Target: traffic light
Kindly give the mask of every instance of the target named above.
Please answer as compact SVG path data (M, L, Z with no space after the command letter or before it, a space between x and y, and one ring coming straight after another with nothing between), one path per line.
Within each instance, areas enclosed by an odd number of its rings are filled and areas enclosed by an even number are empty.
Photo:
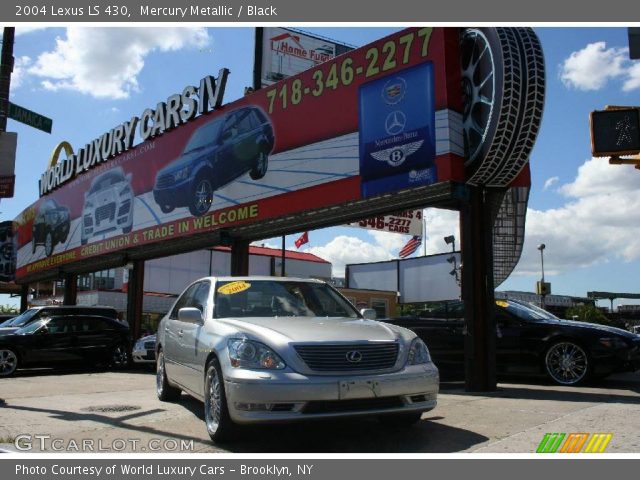
M609 107L605 110L590 112L592 154L596 157L614 157L640 154L640 107Z

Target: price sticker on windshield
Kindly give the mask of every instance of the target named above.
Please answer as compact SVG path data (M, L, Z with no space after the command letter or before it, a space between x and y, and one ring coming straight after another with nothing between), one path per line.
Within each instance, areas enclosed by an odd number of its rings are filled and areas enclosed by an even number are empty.
M242 281L235 281L226 284L218 288L217 292L226 295L231 295L239 293L248 289L252 286L250 283Z

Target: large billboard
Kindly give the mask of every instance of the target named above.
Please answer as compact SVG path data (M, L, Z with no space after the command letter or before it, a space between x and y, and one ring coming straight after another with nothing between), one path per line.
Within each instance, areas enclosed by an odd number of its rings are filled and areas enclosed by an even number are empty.
M101 255L179 239L217 230L392 194L418 187L448 180L464 181L461 137L458 48L458 29L449 28L416 28L403 31L340 56L231 103L208 111L196 102L218 94L213 81L189 88L159 104L157 110L145 111L140 121L129 120L87 145L42 176L41 198L16 217L18 236L17 280L37 278L42 272ZM383 182L388 177L393 188L370 189L365 182ZM369 108L385 111L388 115L363 119ZM402 124L388 129L389 115L399 118ZM410 152L413 141L430 147ZM364 179L363 171L373 165L375 173ZM143 143L132 142L138 127ZM367 124L365 135L359 130L363 122ZM201 114L183 115L186 110Z

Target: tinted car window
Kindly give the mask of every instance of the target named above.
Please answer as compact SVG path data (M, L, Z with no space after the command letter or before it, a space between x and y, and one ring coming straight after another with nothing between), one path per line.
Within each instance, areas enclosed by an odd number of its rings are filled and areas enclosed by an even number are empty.
M194 292L193 296L190 300L186 306L197 308L204 313L206 312L206 308L208 301L208 297L210 288L210 284L207 280L203 282L200 282Z
M24 312L13 319L6 325L3 326L10 327L20 327L25 325L33 318L39 313L39 309L29 309Z
M186 307L190 306L191 300L196 290L199 286L199 282L190 286L182 295L177 301L171 313L170 318L177 319L179 310Z
M242 110L238 115L238 120L236 126L239 134L247 133L251 131L253 127L251 120L251 110Z
M81 317L77 319L78 325L78 331L85 332L90 331L113 330L113 324L105 319L94 317Z
M496 301L498 307L505 308L510 313L525 321L531 321L535 322L552 320L559 321L558 318L541 309L535 309L520 303L509 301Z
M199 149L208 145L214 142L218 139L220 128L222 124L222 119L217 119L206 124L197 129L193 135L185 148L184 153Z
M67 317L53 317L47 324L47 329L49 333L54 334L59 334L72 333L77 331L77 322L75 318Z

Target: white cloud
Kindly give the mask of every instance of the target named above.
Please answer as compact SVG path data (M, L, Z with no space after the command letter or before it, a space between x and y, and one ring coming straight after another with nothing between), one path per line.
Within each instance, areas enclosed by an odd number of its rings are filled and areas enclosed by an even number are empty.
M137 77L144 67L146 56L155 51L163 52L179 50L184 48L201 47L209 44L209 36L204 28L97 28L67 27L65 38L57 37L55 49L41 54L29 70L31 74L42 77L42 86L49 90L72 90L99 98L121 99L126 98L133 92L139 91Z
M313 247L303 250L316 255L332 263L332 275L338 277L344 277L346 264L371 262L388 260L395 258L389 250L380 245L375 245L364 241L356 237L341 235L334 238L324 246Z
M17 26L15 30L15 36L19 36L48 28L50 27L44 26Z
M640 88L640 64L636 61L627 71L627 78L623 85L623 91L631 91Z
M560 67L560 78L567 87L585 91L594 91L604 88L609 81L616 79L622 80L622 90L628 92L640 88L640 65L635 62L631 62L628 57L628 48L612 47L608 49L605 42L595 42L588 45L581 50L573 52L563 63Z
M590 159L581 166L574 181L559 188L568 201L560 207L543 211L529 208L528 212L525 243L521 260L515 273L521 275L540 275L540 254L536 247L542 242L547 246L544 252L545 273L551 274L574 270L583 267L605 263L617 258L626 261L640 260L640 174L631 167L610 165L604 159Z
M547 179L544 184L543 190L548 190L548 189L559 181L559 177L558 176L554 176Z
M23 85L25 78L26 70L28 69L32 62L31 58L27 56L15 57L13 72L11 76L11 82L10 86L11 90L17 89Z

